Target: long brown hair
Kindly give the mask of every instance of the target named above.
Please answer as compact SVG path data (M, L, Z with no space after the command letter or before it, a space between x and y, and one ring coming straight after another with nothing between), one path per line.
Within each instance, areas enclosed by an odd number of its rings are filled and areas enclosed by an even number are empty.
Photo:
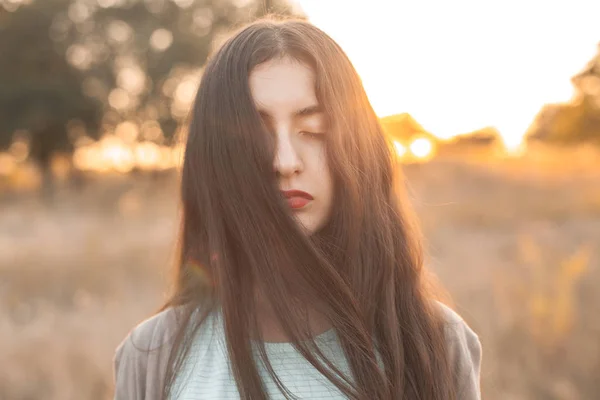
M420 239L405 197L402 179L395 164L390 145L367 98L360 79L345 53L328 35L306 21L265 19L253 23L236 32L208 61L192 111L181 178L182 221L175 291L164 307L184 310L170 358L163 393L166 399L190 346L190 334L216 306L222 310L228 354L241 399L268 399L252 353L252 337L259 337L255 291L257 287L268 301L290 341L307 360L351 399L455 399L444 333L444 322L438 306L427 291ZM309 236L301 230L279 192L273 164L275 142L254 106L248 82L250 72L259 64L280 57L290 57L312 68L316 74L315 91L328 120L327 148L329 165L333 175L335 205L326 227ZM306 299L326 317L336 331L353 375L345 377L320 351L312 339L306 323ZM291 397L272 370L263 343L259 340L260 357L284 394ZM190 318L194 310L200 310L203 318Z

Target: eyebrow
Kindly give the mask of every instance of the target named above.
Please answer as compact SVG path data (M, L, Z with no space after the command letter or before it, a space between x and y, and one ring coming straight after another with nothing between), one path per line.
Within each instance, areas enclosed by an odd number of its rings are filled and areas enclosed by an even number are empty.
M320 105L311 105L298 110L294 112L293 116L295 119L300 118L304 118L318 114L322 113L324 111ZM258 109L259 113L262 117L266 117L268 119L273 118L267 111Z

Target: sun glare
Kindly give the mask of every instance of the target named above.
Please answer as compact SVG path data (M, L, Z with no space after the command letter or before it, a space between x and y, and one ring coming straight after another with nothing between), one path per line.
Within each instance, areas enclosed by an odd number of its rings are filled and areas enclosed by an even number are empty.
M406 144L404 144L397 140L393 140L393 144L396 155L400 160L409 161L427 161L433 157L435 152L435 145L429 138L423 137L418 137Z
M524 134L544 104L569 101L574 93L569 79L582 69L595 53L600 34L596 18L600 13L600 2L577 0L569 2L483 2L472 0L459 0L451 2L424 0L394 1L372 0L367 8L363 3L338 0L296 0L311 21L332 36L345 50L360 74L374 108L380 117L408 112L428 131L440 138L446 139L487 127L495 127L500 133L508 151L520 149Z
M418 158L425 158L431 154L433 149L433 145L432 145L431 141L425 138L418 138L411 143L410 148L412 153Z
M136 168L140 170L164 170L179 167L181 160L182 145L172 147L164 146L148 141L129 143L121 137L114 135L107 135L99 141L80 146L75 151L73 159L76 168L87 171L104 172L114 171L126 174Z
M396 153L399 157L403 157L406 153L407 151L406 147L401 143L398 141L394 140L393 142Z

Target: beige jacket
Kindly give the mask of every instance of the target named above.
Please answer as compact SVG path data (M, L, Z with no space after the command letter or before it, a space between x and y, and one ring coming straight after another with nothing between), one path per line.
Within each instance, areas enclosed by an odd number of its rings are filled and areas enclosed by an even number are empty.
M173 309L168 309L146 320L133 329L116 350L114 361L115 400L160 400L161 390L168 360L171 340L175 332L177 312ZM456 374L459 400L481 400L480 385L481 345L478 337L470 328L459 315L446 306L442 306L447 320L447 335L452 361Z

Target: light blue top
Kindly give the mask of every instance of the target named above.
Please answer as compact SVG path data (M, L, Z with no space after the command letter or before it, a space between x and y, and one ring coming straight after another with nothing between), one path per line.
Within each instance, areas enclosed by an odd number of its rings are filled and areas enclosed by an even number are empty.
M207 399L239 400L240 396L230 366L225 343L225 337L221 314L213 313L207 318L198 331L193 341L189 352L176 379L172 392L171 400L200 400ZM318 371L289 343L275 343L265 342L265 349L276 374L285 387L294 395L301 399L325 400L346 399L339 389ZM332 329L316 337L315 341L325 356L347 376L350 376L350 370L335 331ZM255 347L255 356L259 371L270 399L284 400L285 397L260 361L258 347Z
M116 349L114 358L115 400L161 400L164 381L169 363L174 337L179 326L177 309L169 308L142 322L132 330ZM193 339L191 348L176 379L171 395L171 400L240 399L230 367L225 344L225 337L220 316L216 313L206 320ZM462 400L481 400L480 383L480 373L482 350L478 336L459 315L445 305L440 304L445 318L445 330L449 360L457 389L456 398ZM332 400L345 398L338 389L316 370L288 343L265 343L266 350L276 374L291 393L301 399ZM350 376L348 365L335 332L331 330L316 337L315 341L326 357L346 376ZM285 399L260 362L256 362L270 399Z

